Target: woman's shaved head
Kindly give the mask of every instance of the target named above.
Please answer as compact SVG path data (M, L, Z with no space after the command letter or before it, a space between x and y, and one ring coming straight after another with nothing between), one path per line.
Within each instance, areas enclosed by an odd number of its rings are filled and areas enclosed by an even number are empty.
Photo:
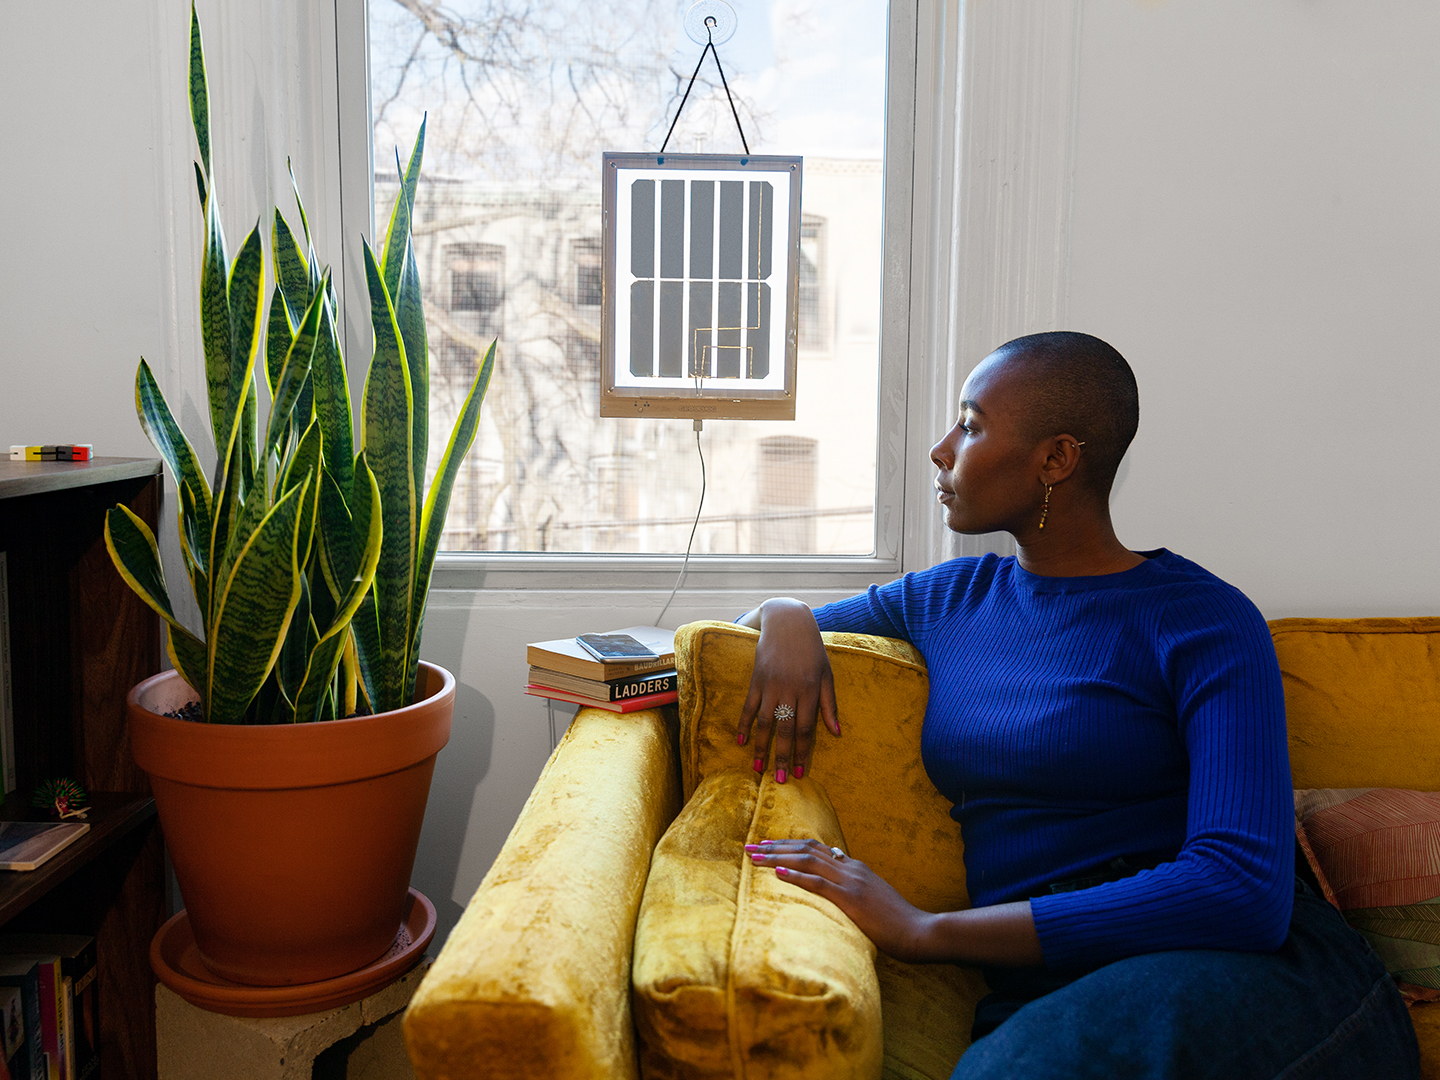
M1025 433L1035 441L1066 433L1084 443L1085 465L1079 474L1097 494L1108 494L1121 461L1139 426L1138 389L1132 370L1120 353L1101 339L1079 332L1057 331L1025 336L1009 341L991 355L1024 380L1026 401Z

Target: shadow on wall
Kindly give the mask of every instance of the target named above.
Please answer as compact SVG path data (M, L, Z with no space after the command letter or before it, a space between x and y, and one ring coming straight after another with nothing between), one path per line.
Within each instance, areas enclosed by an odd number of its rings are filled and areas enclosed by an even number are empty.
M444 942L464 911L464 904L454 898L466 836L477 788L490 770L497 720L493 703L476 688L460 680L469 619L452 610L439 609L428 613L421 656L456 674L456 695L451 739L438 756L411 883L433 901L437 911L436 947Z

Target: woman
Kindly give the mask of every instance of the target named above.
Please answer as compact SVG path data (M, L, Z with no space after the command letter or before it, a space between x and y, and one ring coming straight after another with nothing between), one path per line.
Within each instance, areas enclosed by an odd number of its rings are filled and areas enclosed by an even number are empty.
M916 910L865 866L811 840L777 840L748 848L754 862L837 904L884 952L906 961L968 961L982 966L992 992L977 1008L974 1039L953 1077L1418 1077L1418 1047L1400 996L1365 941L1295 875L1292 801L1280 677L1267 626L1240 591L1170 551L1132 553L1116 538L1107 507L1116 470L1138 426L1138 397L1130 367L1112 347L1086 334L1047 333L1014 340L987 357L965 381L957 424L931 451L947 527L970 535L1005 530L1016 538L1017 556L956 559L812 612L799 601L773 598L740 621L761 631L752 685L736 738L764 750L773 733L778 782L805 775L818 718L840 736L833 685L819 630L846 630L908 639L924 654L932 680L921 751L927 770L963 827L972 910L934 914Z

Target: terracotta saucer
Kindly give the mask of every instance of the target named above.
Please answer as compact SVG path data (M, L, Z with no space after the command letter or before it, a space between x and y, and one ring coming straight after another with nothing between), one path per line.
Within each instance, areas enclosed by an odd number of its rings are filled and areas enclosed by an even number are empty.
M234 1016L257 1017L291 1016L327 1010L357 1001L394 981L420 961L436 930L436 912L429 899L410 887L406 916L389 951L370 965L344 975L314 983L272 987L247 986L220 979L206 968L194 939L187 912L183 910L164 923L150 946L150 962L159 980L186 1001L208 1011Z

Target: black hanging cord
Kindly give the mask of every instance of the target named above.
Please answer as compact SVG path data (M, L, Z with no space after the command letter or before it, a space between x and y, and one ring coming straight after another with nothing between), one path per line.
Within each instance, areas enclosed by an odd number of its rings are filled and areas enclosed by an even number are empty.
M713 43L712 28L713 17L706 20L707 43L693 73L660 151L663 155L702 66L707 52L713 55L735 120L746 155L750 153L737 110L729 89L717 51Z

